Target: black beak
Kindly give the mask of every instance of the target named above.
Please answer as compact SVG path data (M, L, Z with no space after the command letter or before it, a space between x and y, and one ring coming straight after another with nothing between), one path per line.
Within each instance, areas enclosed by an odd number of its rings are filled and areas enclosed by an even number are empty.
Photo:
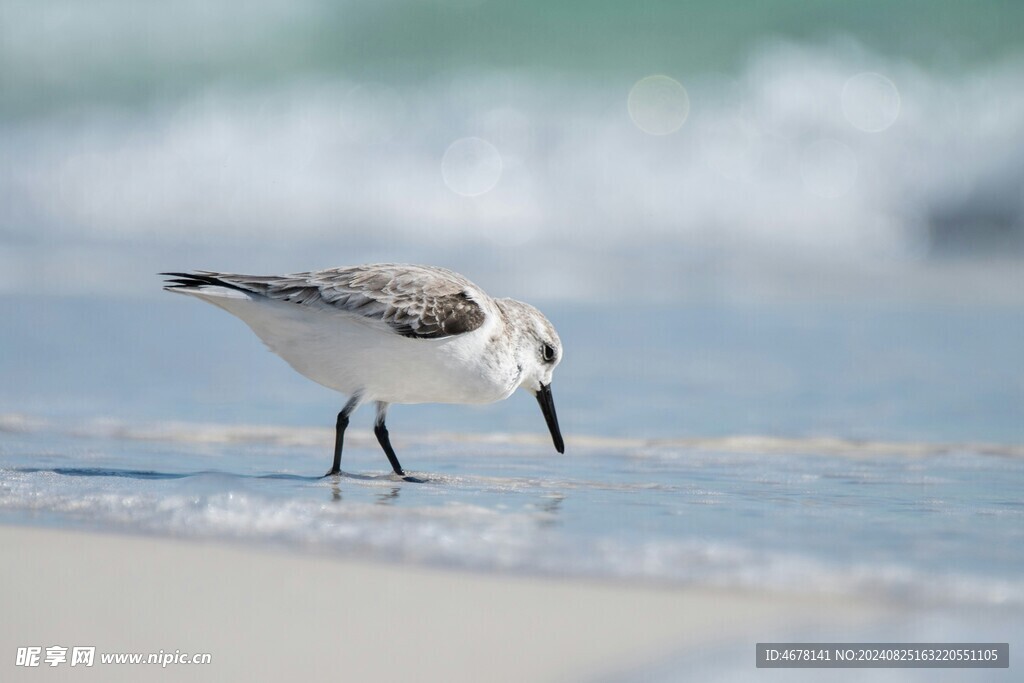
M541 384L540 389L536 394L536 397L544 415L545 419L553 440L556 450L560 453L564 453L564 443L560 431L550 386Z

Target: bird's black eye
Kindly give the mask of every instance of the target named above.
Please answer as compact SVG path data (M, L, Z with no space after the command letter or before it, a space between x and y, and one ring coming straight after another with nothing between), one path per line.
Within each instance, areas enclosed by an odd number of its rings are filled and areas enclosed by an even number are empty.
M543 344L541 351L542 357L545 362L553 362L555 358L555 350L551 346L547 344Z

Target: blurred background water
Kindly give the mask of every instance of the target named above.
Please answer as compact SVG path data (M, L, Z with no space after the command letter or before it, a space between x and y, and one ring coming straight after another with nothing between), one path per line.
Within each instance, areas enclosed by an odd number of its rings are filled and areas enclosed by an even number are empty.
M189 268L279 272L378 260L443 262L493 290L534 300L637 303L805 301L1020 306L1024 169L1024 76L1017 28L1024 12L1015 2L767 3L741 9L715 3L501 3L470 0L372 3L258 0L241 12L230 2L5 2L0 31L0 291L7 294L155 298L154 271Z
M4 520L304 544L379 557L498 569L879 595L911 605L1007 608L1004 622L1021 633L1021 445L1024 435L1024 100L1024 4L992 1L718 3L256 0L249 2L0 1L0 509ZM751 435L897 441L927 454L923 460L893 454L856 458L831 450L712 452L684 446L580 445L563 460L533 446L430 440L437 433L543 432L541 417L528 396L485 407L396 406L390 424L403 464L438 478L421 489L375 477L384 460L367 440L353 442L347 467L370 474L335 487L309 478L327 466L323 444L260 445L258 435L224 446L188 442L187 431L155 445L94 426L193 422L330 427L342 398L295 375L237 322L216 309L162 293L156 272L198 268L272 274L375 261L433 262L462 272L490 293L535 302L558 325L566 350L553 387L571 452L582 435L643 439ZM949 641L979 631L950 612Z
M550 302L543 308L558 327L566 352L552 385L563 430L567 435L642 439L750 434L787 438L828 437L909 442L1021 444L1024 440L1024 315L1002 309L796 305L621 305L609 310L596 303ZM100 416L133 423L174 421L330 427L345 398L302 377L264 347L242 322L209 305L165 294L162 298L130 299L36 296L0 298L0 376L0 412L61 419L73 424ZM398 405L388 414L393 433L410 435L437 432L492 433L546 433L543 419L532 396L519 391L506 401L484 406ZM356 412L354 427L371 425L373 411Z

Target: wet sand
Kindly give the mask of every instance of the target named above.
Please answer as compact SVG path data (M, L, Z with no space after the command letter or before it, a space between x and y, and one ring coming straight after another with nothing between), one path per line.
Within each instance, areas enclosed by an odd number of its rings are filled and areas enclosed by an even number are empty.
M341 559L236 545L19 527L0 527L0 599L4 616L0 623L3 680L147 681L152 680L276 680L502 682L585 680L622 672L655 659L749 639L752 668L755 641L775 639L795 628L859 626L886 615L886 608L843 599L634 585L624 583L482 574ZM19 668L14 665L18 646L88 646L97 647L95 666ZM157 652L211 653L211 664L130 665L101 664L100 653Z

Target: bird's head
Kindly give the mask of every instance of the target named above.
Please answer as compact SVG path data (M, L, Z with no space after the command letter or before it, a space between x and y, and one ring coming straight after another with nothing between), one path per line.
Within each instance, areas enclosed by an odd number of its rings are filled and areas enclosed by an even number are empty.
M551 390L553 372L562 359L562 347L560 339L553 326L542 313L529 304L505 298L502 303L508 319L508 323L515 332L514 336L515 354L520 370L520 387L534 395L540 405L555 446L559 453L564 453L564 445L559 427Z

